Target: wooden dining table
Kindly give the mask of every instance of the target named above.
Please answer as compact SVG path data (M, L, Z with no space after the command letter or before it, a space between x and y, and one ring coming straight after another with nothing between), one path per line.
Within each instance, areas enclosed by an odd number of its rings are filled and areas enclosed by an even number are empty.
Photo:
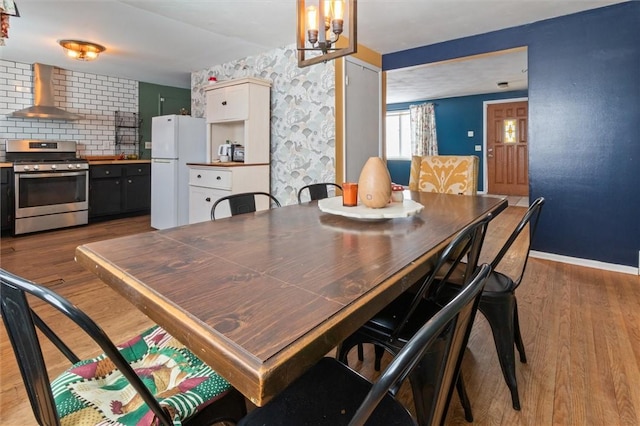
M430 270L431 261L459 230L489 213L498 215L508 204L505 198L406 192L425 208L415 216L373 221L367 221L321 212L316 201L216 220L85 244L76 248L76 261L92 272L154 321L167 330L219 373L256 405L264 404Z

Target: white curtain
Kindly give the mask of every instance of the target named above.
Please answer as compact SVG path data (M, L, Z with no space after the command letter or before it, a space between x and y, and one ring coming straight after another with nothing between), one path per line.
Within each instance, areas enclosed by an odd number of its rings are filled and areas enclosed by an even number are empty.
M435 116L435 104L431 103L426 104L412 105L410 107L411 144L412 155L419 156L425 156L438 155L438 151Z

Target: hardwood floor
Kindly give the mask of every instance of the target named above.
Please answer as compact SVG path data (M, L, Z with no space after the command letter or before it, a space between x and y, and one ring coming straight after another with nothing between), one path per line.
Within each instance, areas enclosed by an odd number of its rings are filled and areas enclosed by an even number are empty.
M528 359L528 364L517 363L517 375L522 408L519 412L512 409L510 395L502 377L489 327L485 319L478 314L463 363L463 372L473 407L476 425L640 425L640 277L531 258L522 286L517 291L522 332ZM79 244L150 230L148 215L135 218L118 220L81 227L13 238L4 236L0 241L0 264L2 268L49 286L71 300L93 318L114 341L121 341L151 326L150 320L73 260L74 248ZM4 328L0 326L0 425L32 425L35 421ZM491 223L482 257L488 261L525 210L521 207L510 207ZM99 351L76 329L66 334L81 358L96 355ZM44 346L52 377L59 374L68 364L49 344ZM375 377L372 366L373 353L367 346L363 364L351 353L350 365L369 377ZM457 395L452 402L447 419L447 425L466 425ZM517 268L517 255L506 258L501 269ZM401 397L410 406L410 388L405 384ZM70 325L59 321L58 326L64 329ZM41 311L46 321L47 311Z

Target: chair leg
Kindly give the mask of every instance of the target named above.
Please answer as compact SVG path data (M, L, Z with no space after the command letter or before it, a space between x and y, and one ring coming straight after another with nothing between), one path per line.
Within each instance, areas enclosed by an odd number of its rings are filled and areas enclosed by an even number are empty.
M520 361L523 363L527 363L526 355L520 329L517 302L517 300L515 304L514 315L514 328L515 336L514 334L516 348L517 348L520 355Z
M470 423L473 422L473 415L470 402L468 396L466 392L466 388L464 384L462 373L460 371L458 378L456 382L456 388L462 405L464 410L465 416L465 420Z
M375 355L374 366L375 371L380 371L381 367L381 361L385 351L384 347L374 344L374 351Z
M514 352L515 338L514 326L515 298L514 294L507 294L503 297L497 298L481 298L479 309L488 321L492 330L500 364L506 383L510 390L512 399L513 409L520 410L520 405L515 370L515 356Z
M365 360L364 359L364 353L363 344L361 343L359 343L357 347L358 360L361 361Z

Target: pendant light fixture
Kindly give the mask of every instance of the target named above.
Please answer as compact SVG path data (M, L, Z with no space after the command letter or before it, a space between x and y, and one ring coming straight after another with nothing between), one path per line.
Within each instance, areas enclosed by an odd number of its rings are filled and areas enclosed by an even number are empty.
M297 0L298 11L297 34L298 66L304 67L355 53L357 49L357 0ZM346 42L346 47L338 47L338 45L344 46ZM344 41L345 37L348 42Z
M95 43L77 40L60 40L58 43L62 46L66 54L71 58L84 61L91 61L96 59L100 53L106 50L105 47Z

